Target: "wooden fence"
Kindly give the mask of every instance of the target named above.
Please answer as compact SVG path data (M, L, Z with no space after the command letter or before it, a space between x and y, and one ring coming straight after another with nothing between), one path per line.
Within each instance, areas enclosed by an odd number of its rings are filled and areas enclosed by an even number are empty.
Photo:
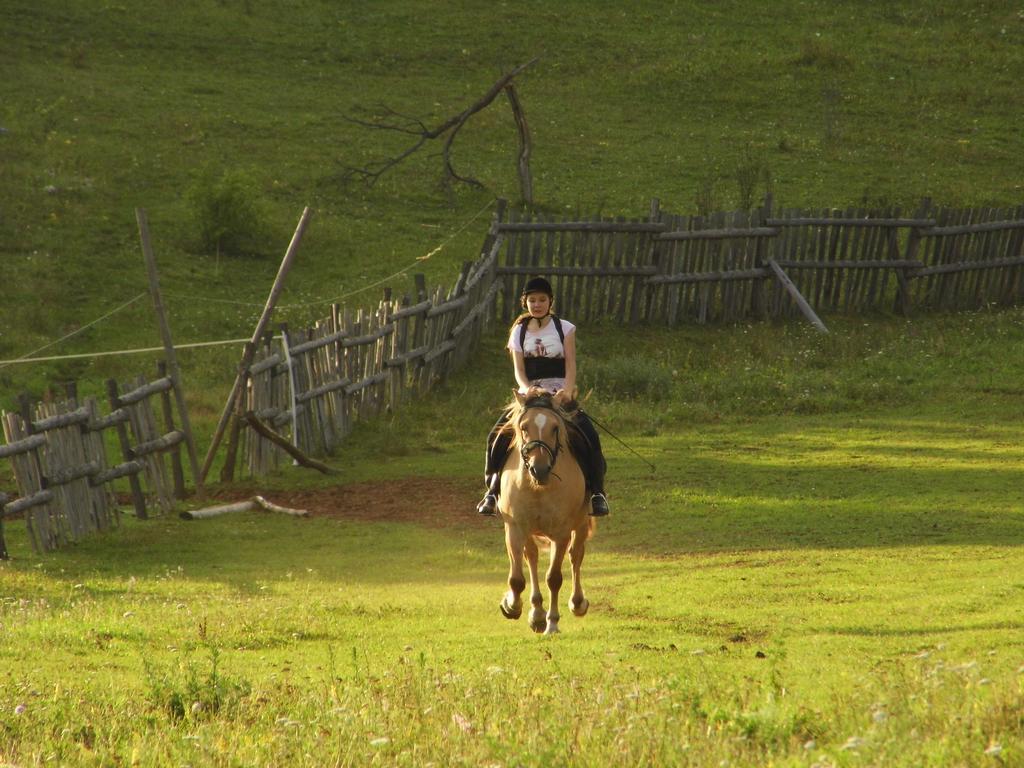
M238 423L259 423L263 430L246 429L242 441L243 464L250 475L257 476L274 470L288 455L279 447L283 439L309 455L331 454L350 432L355 423L394 409L431 389L466 361L491 317L501 284L495 278L501 238L492 233L487 236L479 260L465 263L458 278L449 291L440 286L428 292L423 275L415 275L415 294L394 299L389 288L374 311L348 311L335 306L331 315L303 331L282 330L282 334L266 340L248 368L245 404ZM235 465L231 446L222 479L231 480ZM265 436L268 428L282 438L274 441Z
M621 322L679 323L781 318L802 314L824 330L817 313L967 309L989 304L1012 304L1024 297L1024 208L958 210L933 207L926 202L909 216L899 209L785 210L773 213L770 200L759 209L699 217L665 214L653 203L649 217L641 219L603 218L569 222L520 215L496 224L495 231L502 240L502 259L497 271L503 281L502 319L509 320L519 309L516 287L527 274L544 274L553 280L560 313L585 322L607 316Z
M222 480L233 480L238 451L250 477L273 471L287 457L333 453L359 420L371 419L425 393L468 360L486 324L497 318L507 323L519 310L519 286L531 275L547 275L554 285L559 313L581 323L609 317L619 323L668 324L803 316L825 331L818 313L965 309L991 304L1013 304L1024 298L1024 208L953 210L923 204L908 215L899 209L773 210L770 199L760 209L699 217L667 214L654 201L647 217L566 221L513 213L506 219L502 202L476 261L466 262L452 288L429 291L420 275L411 293L396 299L389 288L374 310L352 310L334 306L331 315L303 330L288 330L264 339L259 351L247 346L238 376L245 396L233 400L234 418ZM137 516L147 515L142 479L161 511L185 494L180 452L183 436L174 423L170 380L162 370L154 382L135 381L123 391L109 381L110 414L101 417L94 402L42 406L3 416L6 444L0 456L12 459L20 497L13 501L0 494L0 517L24 512L37 550L46 550L117 522L107 483L118 477L128 477ZM115 428L123 462L108 469L101 432ZM160 395L163 428L149 399ZM0 556L6 555L0 526Z
M518 214L496 216L477 261L465 264L452 289L427 292L421 275L416 278L415 295L395 300L389 288L375 310L354 312L335 307L330 317L301 332L287 331L265 343L246 373L245 415L264 429L245 430L243 454L246 471L253 477L272 471L288 456L279 446L289 443L308 455L329 454L344 440L358 420L371 418L425 392L468 359L486 322L496 317L507 323L519 310L519 287L532 274L552 279L559 313L584 323L607 317L621 324L730 321L804 316L824 331L818 312L910 311L914 308L948 310L1019 301L1024 295L1024 208L961 210L934 209L926 203L908 217L900 209L786 210L772 213L770 200L759 209L700 217L665 214L654 202L647 218L598 218L570 221ZM223 480L233 477L234 459L229 458Z
M156 380L148 382L141 376L122 388L113 379L107 382L110 412L102 416L96 398L86 398L81 404L72 385L63 401L32 404L26 395L20 398L20 412L1 414L6 445L0 446L0 458L10 459L19 494L15 501L0 493L0 558L7 558L2 529L2 518L23 514L33 546L38 552L50 551L91 533L117 526L119 511L110 483L127 476L136 516L147 518L147 501L162 511L170 510L175 498L184 498L186 492L180 455L185 435L175 427L171 380L161 363ZM114 430L120 450L120 463L110 464L105 431ZM160 401L159 419L151 400L156 396ZM165 464L169 455L171 468Z

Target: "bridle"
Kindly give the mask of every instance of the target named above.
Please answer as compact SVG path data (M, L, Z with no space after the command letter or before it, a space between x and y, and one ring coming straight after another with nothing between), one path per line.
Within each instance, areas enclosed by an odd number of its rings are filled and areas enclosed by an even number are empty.
M539 439L528 441L520 447L520 456L524 462L528 462L528 453L537 448L541 448L549 455L551 463L551 469L553 469L561 449L560 438L560 427L556 426L555 431L555 444L554 448L544 441ZM526 402L523 407L524 413L528 410L541 408L552 411L557 417L561 419L550 399L546 397L536 397Z

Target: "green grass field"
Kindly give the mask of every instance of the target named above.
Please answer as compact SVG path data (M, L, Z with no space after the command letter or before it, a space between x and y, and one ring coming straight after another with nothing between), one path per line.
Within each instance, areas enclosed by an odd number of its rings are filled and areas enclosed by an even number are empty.
M272 499L341 483L433 476L465 490L447 525L337 519L248 514L202 521L125 519L119 531L42 558L31 554L21 524L7 524L13 560L1 565L0 754L9 764L270 765L632 765L636 764L877 766L1018 765L1024 752L1024 647L1019 616L1024 605L1021 362L1004 356L1024 340L1021 311L870 323L836 321L831 344L792 326L602 333L614 360L638 343L679 350L657 362L677 372L653 424L649 402L595 388L591 411L657 469L609 441L613 516L600 524L583 570L592 612L581 620L565 614L560 637L540 638L497 612L507 570L501 527L472 513L488 406L501 400L497 337L481 355L479 371L460 373L436 398L361 431L333 462L341 480L290 469L258 485ZM838 400L838 386L813 388L825 370L856 393L874 378L883 386L878 400ZM746 383L729 380L728 364L751 367ZM591 345L581 348L582 362L600 370ZM705 366L722 377L695 384ZM763 382L770 375L782 390L766 395Z
M829 766L1024 766L1024 481L1024 313L1019 308L938 317L826 317L828 337L800 324L624 329L601 323L580 330L581 379L589 410L657 469L607 439L613 516L600 524L583 569L591 614L563 617L561 636L541 639L497 611L508 573L500 526L473 515L485 433L513 383L497 328L472 363L429 399L360 427L331 463L340 471L329 479L292 467L257 484L272 500L357 483L431 479L454 498L447 525L345 515L299 519L254 513L199 521L125 518L119 530L42 557L32 553L21 520L4 524L12 560L0 563L0 766L559 765ZM914 205L924 196L955 206L1020 204L1023 13L1014 3L750 3L544 4L195 0L167 5L8 0L0 10L0 277L0 361L75 335L39 354L70 354L159 345L146 297L99 323L89 324L147 289L133 209L147 208L173 333L179 343L248 336L303 206L315 212L276 319L298 325L326 315L329 301L369 305L380 293L367 287L407 266L447 285L479 248L495 196L516 200L515 131L504 101L475 116L455 143L455 167L485 181L486 189L440 190L437 148L411 158L371 188L343 181L345 170L402 150L404 137L360 128L345 119L396 110L434 124L463 109L512 66L539 57L517 82L533 135L537 210L643 216L654 196L672 213L742 205L744 176L783 206ZM102 392L103 380L152 370L152 355L0 366L0 408L77 379L83 394ZM204 248L191 201L200 179L237 177L258 209L247 221L259 243L244 257ZM205 449L235 372L236 347L181 352L192 422ZM0 489L15 487L4 466Z

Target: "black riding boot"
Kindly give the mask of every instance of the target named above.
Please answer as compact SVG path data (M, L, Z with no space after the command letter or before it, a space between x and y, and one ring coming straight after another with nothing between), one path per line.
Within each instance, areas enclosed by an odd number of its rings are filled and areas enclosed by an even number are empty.
M586 439L587 447L587 455L584 460L587 485L591 492L591 515L596 517L607 516L610 512L609 502L604 492L604 482L607 465L603 453L598 433L586 413L579 409L574 419L574 423Z
M500 492L500 484L501 474L499 472L491 475L488 479L488 490L484 497L477 505L477 510L479 514L487 516L496 516L497 512L497 503Z
M482 515L494 517L497 513L497 501L500 490L500 481L501 473L508 455L512 440L508 432L503 429L511 415L506 411L499 418L491 430L488 436L485 460L485 483L488 489L486 494L477 506L477 512Z

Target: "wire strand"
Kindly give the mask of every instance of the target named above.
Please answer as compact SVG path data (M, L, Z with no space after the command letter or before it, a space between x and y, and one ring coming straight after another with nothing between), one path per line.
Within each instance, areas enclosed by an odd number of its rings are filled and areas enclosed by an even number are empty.
M147 295L144 291L123 304L100 317L73 331L52 342L46 344L14 360L0 361L0 368L5 367L8 365L29 360L39 352L54 346L82 332L126 308Z
M454 238L465 230L485 212L495 204L495 199L488 203L438 245L424 255L417 257L412 263L392 274L373 282L333 298L279 305L279 310L299 309L338 303L345 299L376 287L404 274L415 267L443 250ZM191 301L196 301L258 307L263 307L264 303L212 298L200 298L190 295L186 297L179 294L169 293L165 291L163 295L174 298L186 298Z
M161 347L138 348L89 353L80 353L58 356L34 357L25 357L12 360L6 360L0 361L0 367L8 365L17 364L91 358L120 355L157 352L163 352L165 348ZM252 340L248 338L177 344L173 345L176 350L183 349L207 347L231 344L243 344Z

